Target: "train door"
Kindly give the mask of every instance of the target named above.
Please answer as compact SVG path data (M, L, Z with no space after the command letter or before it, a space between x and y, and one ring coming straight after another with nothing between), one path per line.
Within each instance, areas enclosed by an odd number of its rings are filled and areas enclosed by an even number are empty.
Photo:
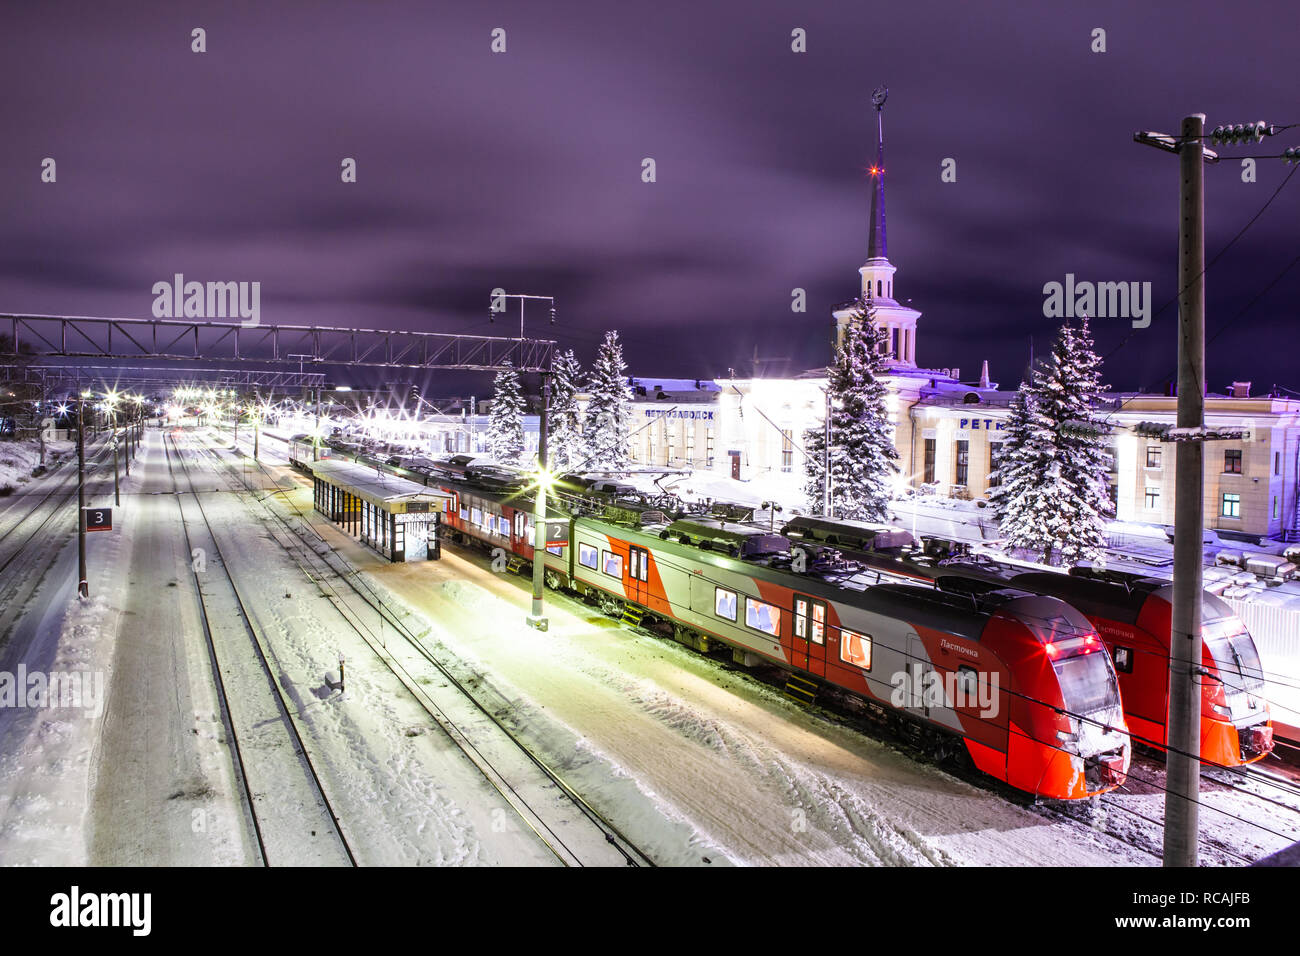
M825 676L825 662L827 607L826 602L806 595L795 594L793 600L793 663L819 676Z
M934 670L923 642L917 635L909 633L906 640L907 649L905 691L906 707L907 711L927 719L932 719L932 712L938 705L938 701L935 697Z
M649 593L648 578L648 564L649 554L646 549L632 544L629 548L628 579L627 593L630 600L643 606L647 603Z

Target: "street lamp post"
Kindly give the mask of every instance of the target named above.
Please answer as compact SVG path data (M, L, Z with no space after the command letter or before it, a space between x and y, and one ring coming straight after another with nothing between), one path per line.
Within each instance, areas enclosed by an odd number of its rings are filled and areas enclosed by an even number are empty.
M84 398L78 398L78 409L77 447L78 457L78 593L80 598L88 598L88 582L86 552L85 499L85 463L84 440Z

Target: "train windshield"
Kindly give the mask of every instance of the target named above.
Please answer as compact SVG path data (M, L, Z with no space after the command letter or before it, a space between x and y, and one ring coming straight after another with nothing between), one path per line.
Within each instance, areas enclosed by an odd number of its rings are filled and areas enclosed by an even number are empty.
M1080 654L1053 661L1053 667L1057 675L1066 709L1076 714L1087 715L1119 706L1119 693L1116 679L1105 652Z
M1253 639L1239 620L1233 616L1203 625L1203 640L1215 663L1220 677L1229 688L1240 691L1257 691L1263 688L1264 682L1262 667Z

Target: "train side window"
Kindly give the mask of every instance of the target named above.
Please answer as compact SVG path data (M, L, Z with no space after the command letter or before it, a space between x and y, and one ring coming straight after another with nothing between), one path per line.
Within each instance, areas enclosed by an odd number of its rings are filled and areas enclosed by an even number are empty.
M461 520L469 520L469 510L466 506L462 504L459 509L459 516Z
M1113 662L1117 672L1128 674L1133 672L1133 649L1126 647L1115 645L1113 652Z
M747 626L774 636L779 636L780 611L776 606L759 601L746 596L746 622Z
M603 554L603 574L622 579L622 557L606 550Z
M735 622L737 618L737 593L717 586L715 590L715 612L717 616Z
M588 544L579 544L579 563L584 566L594 570L598 568L598 549Z
M960 707L968 707L975 706L978 700L979 677L976 668L965 665L959 665L957 669L957 678L956 689L958 698L955 704Z
M510 524L508 519L503 516L498 518L498 529L501 536L510 537Z
M873 643L871 635L840 629L840 652L841 658L844 662L860 668L869 671L872 665L872 649Z

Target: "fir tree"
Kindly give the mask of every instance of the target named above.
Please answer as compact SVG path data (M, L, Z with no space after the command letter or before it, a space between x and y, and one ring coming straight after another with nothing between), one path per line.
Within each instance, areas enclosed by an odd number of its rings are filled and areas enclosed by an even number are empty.
M886 367L884 350L887 333L874 324L869 303L859 300L855 317L846 325L841 346L837 349L835 363L829 371L828 383L831 399L830 457L831 479L831 512L836 517L867 520L887 520L887 507L892 495L892 475L898 471L893 427L886 406L887 388L881 377ZM808 479L805 490L814 513L823 509L823 483L826 437L824 424L804 432Z
M559 473L582 464L586 457L580 412L577 396L580 387L582 370L574 351L570 350L557 355L553 364L548 417L548 469L554 473Z
M494 393L489 415L487 446L490 455L501 463L513 465L520 465L525 445L523 422L525 404L518 375L508 361L494 379Z
M588 390L590 394L584 425L585 453L583 467L590 470L622 470L630 464L628 445L630 426L630 392L627 382L627 369L617 331L608 331L599 349L593 366Z
M1105 390L1101 380L1101 360L1094 350L1086 316L1077 328L1067 322L1061 329L1047 359L1031 371L1029 382L1022 384L1011 404L1002 456L996 474L1001 484L989 493L1004 538L1010 546L1038 552L1047 564L1058 559L1071 564L1096 558L1106 546L1105 519L1112 511L1106 481L1112 462L1106 447L1105 428L1096 408Z

